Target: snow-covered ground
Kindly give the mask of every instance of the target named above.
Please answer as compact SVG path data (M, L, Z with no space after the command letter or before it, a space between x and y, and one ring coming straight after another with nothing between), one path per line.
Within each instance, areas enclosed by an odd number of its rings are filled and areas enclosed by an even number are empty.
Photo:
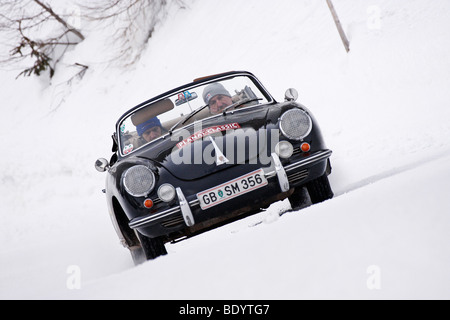
M83 79L65 83L73 74L70 68L60 68L49 86L47 79L25 78L14 79L18 71L0 71L0 95L3 129L0 133L3 155L0 159L0 243L0 299L313 299L317 298L374 299L450 299L450 109L450 2L446 0L375 0L370 2L351 0L335 0L334 4L350 42L350 53L345 52L325 0L248 0L186 0L183 8L173 2L165 19L157 27L139 61L131 67L121 68L104 62L108 29L89 29L86 39L65 56L63 63L69 65L77 62L90 66ZM318 119L328 147L333 150L330 182L336 195L332 200L279 216L290 206L286 201L276 203L264 212L168 247L168 255L135 267L127 250L120 246L109 219L103 193L105 175L96 172L93 165L97 157L110 157L111 136L116 119L129 108L157 94L201 76L231 70L253 71L278 100L282 100L286 89L294 86L300 93L299 101L308 107Z

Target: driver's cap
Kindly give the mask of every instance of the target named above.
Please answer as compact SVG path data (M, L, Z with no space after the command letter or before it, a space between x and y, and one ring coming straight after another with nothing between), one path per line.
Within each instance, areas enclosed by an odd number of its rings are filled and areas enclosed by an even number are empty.
M209 104L210 99L219 94L231 97L230 93L229 93L221 83L213 83L205 87L203 94L203 99L206 104Z

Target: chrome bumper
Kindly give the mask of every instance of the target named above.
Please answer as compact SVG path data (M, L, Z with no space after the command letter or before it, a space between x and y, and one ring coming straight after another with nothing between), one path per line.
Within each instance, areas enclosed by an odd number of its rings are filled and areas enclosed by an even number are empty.
M136 229L164 218L168 218L181 213L187 226L191 226L195 224L191 209L193 207L199 205L199 200L197 199L187 202L181 188L176 188L177 194L180 205L158 213L132 219L129 224L129 228ZM270 167L271 171L265 173L266 178L271 178L277 175L278 182L283 193L290 189L287 175L292 171L301 169L326 159L330 157L332 152L331 150L322 150L324 151L319 151L311 155L307 158L283 167L280 160L276 154L272 154L272 159L273 165Z

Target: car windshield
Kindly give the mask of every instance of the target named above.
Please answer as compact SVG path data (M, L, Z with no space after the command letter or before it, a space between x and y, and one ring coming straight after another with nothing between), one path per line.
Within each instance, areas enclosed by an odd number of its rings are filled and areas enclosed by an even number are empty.
M262 92L249 76L239 75L232 78L220 79L213 82L206 82L185 87L180 91L157 100L143 106L132 113L125 116L119 124L119 139L121 155L127 155L164 135L172 130L176 130L195 121L219 115L224 112L270 102L270 96L266 93Z

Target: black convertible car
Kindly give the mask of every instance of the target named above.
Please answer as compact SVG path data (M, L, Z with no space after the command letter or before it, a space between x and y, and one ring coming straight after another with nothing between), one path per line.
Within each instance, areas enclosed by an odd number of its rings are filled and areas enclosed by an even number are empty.
M319 127L311 112L298 102L296 89L287 89L284 102L277 102L263 86L254 75L248 72L229 72L222 74L205 77L169 91L138 105L127 112L118 120L113 138L113 155L109 162L102 158L97 160L95 166L98 171L107 171L106 186L105 190L109 211L116 231L123 245L129 249L136 264L166 254L165 243L177 241L260 211L274 202L288 198L293 209L297 209L308 195L312 204L332 198L333 194L328 179L331 169L329 158L332 153L325 146Z

